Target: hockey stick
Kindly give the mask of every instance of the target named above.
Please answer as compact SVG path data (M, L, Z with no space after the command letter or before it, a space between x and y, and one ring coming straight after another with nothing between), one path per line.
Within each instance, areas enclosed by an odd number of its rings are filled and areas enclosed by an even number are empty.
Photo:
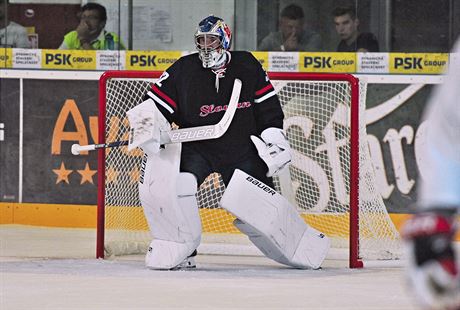
M80 152L85 151L89 151L104 148L117 147L121 146L128 145L129 141L125 140L123 141L118 141L110 143L104 144L95 144L85 145L73 144L71 148L71 151L73 155L79 155Z
M203 140L214 139L221 137L226 132L230 125L236 111L238 104L239 97L241 92L242 84L241 80L235 79L230 100L226 110L221 120L216 124L179 129L161 133L160 140L161 144L179 143ZM117 141L105 144L95 144L85 145L73 144L71 148L71 154L78 155L83 151L90 151L100 149L102 148L117 147L130 144L126 139L125 141Z

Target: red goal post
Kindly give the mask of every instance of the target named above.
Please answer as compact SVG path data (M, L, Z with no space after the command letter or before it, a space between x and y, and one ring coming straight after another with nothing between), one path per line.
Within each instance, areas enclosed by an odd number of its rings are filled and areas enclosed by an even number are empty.
M350 86L350 104L351 108L350 119L350 182L349 200L350 202L349 211L349 224L350 228L349 233L349 264L350 268L362 268L363 264L359 256L359 193L358 189L359 185L359 126L356 124L359 124L359 80L351 74L342 74L296 73L274 72L269 74L270 79L292 81L298 80L303 81L307 80L312 81L333 81L335 80L348 82Z
M364 113L365 107L366 84L349 74L278 73L268 73L282 104L285 115L285 127L293 152L293 161L289 170L290 175L275 179L276 188L296 206L304 219L312 226L322 231L331 237L334 248L343 248L348 254L349 266L356 269L363 266L362 259L392 259L401 257L399 236L389 217L382 199L375 186L373 167L367 147ZM150 238L137 196L136 170L142 154L138 149L128 154L125 148L98 150L98 190L97 257L114 254L144 252ZM125 116L126 111L138 104L151 83L160 76L162 72L132 71L108 71L102 75L99 84L99 144L127 139L129 125ZM233 218L216 205L225 188L218 175L212 175L200 188L198 198L204 234L223 236L238 235L238 231L231 225Z

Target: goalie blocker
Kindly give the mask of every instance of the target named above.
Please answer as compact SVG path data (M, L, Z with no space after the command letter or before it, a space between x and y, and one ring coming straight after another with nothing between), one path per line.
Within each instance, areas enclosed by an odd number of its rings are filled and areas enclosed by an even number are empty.
M221 207L225 209L238 218L233 223L240 231L247 235L252 242L269 258L286 265L302 269L307 268L318 269L324 260L330 247L330 240L322 233L307 225L292 205L282 196L273 189L242 171L236 169L220 202Z

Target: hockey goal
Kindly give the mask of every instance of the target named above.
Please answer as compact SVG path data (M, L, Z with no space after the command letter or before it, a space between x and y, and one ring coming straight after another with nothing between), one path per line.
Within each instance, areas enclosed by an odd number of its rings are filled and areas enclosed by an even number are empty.
M350 268L363 267L363 260L397 259L401 256L399 235L391 220L381 197L375 185L374 172L367 145L364 116L366 91L366 85L350 74L270 73L269 75L281 101L285 116L284 127L293 151L293 161L287 172L275 179L276 188L295 206L308 224L323 232L331 238L333 249L341 249L346 252ZM140 150L128 152L126 147L99 150L98 193L97 257L145 252L151 239L138 197L137 185L142 155ZM99 143L127 140L129 126L125 112L142 101L142 97L161 72L108 71L103 74L100 81ZM226 189L218 174L211 174L200 187L197 196L203 228L203 250L207 244L217 253L246 251L250 245L239 246L247 239L232 224L234 217L218 206L218 201Z

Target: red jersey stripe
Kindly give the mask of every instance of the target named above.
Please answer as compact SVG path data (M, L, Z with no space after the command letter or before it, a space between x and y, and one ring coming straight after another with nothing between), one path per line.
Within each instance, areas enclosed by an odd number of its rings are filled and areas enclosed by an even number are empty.
M273 88L272 84L268 84L268 85L261 89L255 92L255 95L258 96L262 95L270 90L274 89Z
M154 84L152 86L152 91L158 95L163 99L176 110L177 110L177 105L169 96L164 93Z

